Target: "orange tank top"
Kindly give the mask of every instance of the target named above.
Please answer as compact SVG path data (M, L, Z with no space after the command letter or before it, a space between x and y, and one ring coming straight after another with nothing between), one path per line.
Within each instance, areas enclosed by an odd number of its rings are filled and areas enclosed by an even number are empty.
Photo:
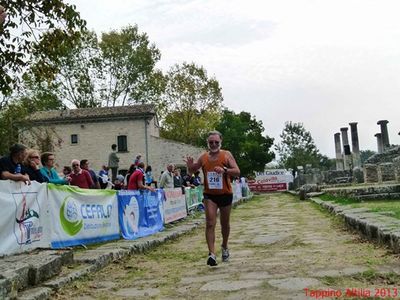
M208 152L204 153L201 157L202 168L204 176L204 193L207 194L219 195L226 194L232 194L232 189L230 181L230 176L224 173L222 174L217 174L214 170L215 166L224 167L228 167L228 159L225 150L219 150L218 156L216 160L210 160L210 156Z

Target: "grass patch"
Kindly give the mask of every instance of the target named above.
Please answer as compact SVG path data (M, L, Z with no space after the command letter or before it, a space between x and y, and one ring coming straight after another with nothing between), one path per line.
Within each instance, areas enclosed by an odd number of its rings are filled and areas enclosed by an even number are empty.
M361 202L354 199L342 197L335 196L327 194L323 194L319 198L324 201L331 201L338 204L343 205L349 205L353 208L366 208L372 212L383 213L387 215L395 218L400 219L400 200L373 200Z
M354 204L358 204L361 202L354 199L342 197L330 195L331 194L324 194L318 197L324 201L330 201L334 202L338 204L345 205Z

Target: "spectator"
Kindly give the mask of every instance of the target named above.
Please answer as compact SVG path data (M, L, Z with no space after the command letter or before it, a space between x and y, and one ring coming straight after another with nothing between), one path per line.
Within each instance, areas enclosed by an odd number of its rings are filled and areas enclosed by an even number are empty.
M64 166L63 171L62 170L64 177L65 180L71 173L72 171L72 168L69 166Z
M129 181L130 177L134 172L136 169L136 168L135 164L131 164L125 176L124 181L124 185L127 186L128 186Z
M137 168L134 172L130 177L128 185L128 190L146 190L155 191L155 189L154 188L150 186L146 186L144 183L144 163L140 161L137 167Z
M42 175L45 179L48 182L56 184L68 184L69 180L69 179L60 178L57 172L54 167L54 165L55 157L53 153L49 152L45 152L41 155L41 159L42 167L40 171Z
M152 182L153 183L155 184L155 188L157 188L157 181L154 181L152 174L152 168L149 164L146 168L145 175L145 182L147 186L151 186Z
M97 176L95 172L91 169L89 169L89 163L87 159L84 159L80 161L80 167L85 170L88 171L91 177L94 184L92 188L96 189L100 189L100 184Z
M193 183L193 179L194 177L190 174L189 173L185 174L182 178L184 188L185 187L195 187L195 185Z
M124 189L125 185L124 187L124 176L120 174L116 176L116 180L114 182L113 189L116 190L120 190Z
M111 145L112 151L109 155L108 163L108 167L111 169L112 177L112 181L113 183L116 179L118 169L119 165L119 158L116 153L117 145L115 144Z
M30 179L25 167L22 164L24 160L27 155L27 146L20 144L15 144L10 147L10 156L5 156L0 159L0 179L5 180L21 181L27 183L25 184L30 184Z
M202 184L201 178L200 175L200 171L196 171L194 174L193 179L192 177L192 182L194 186L198 186Z
M39 182L40 183L48 181L45 179L40 171L40 156L38 151L34 149L31 149L27 151L27 155L24 162L24 165L29 176L30 180Z
M182 187L182 178L180 174L180 170L179 169L175 169L174 171L174 175L173 180L174 188L178 187Z
M167 170L162 173L160 180L160 188L173 188L174 186L173 174L174 166L173 164L168 164L167 169Z
M138 166L141 161L142 154L141 156L140 152L139 155L138 153L134 161L134 166L137 167L138 167Z
M108 172L109 168L105 165L103 165L102 168L103 169L99 171L99 181L101 189L105 189L107 187L109 180L109 174Z
M70 184L78 187L87 189L91 188L95 185L94 184L89 172L87 170L81 169L80 165L80 161L74 158L71 162L72 168L72 172L70 175L71 181L70 179Z

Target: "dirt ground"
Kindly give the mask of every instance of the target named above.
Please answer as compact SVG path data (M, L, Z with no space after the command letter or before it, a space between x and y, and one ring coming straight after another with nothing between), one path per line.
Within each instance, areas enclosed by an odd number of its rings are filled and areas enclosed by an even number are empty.
M372 299L400 299L400 259L383 247L361 240L357 234L347 231L339 220L332 217L311 202L302 202L288 194L269 194L256 197L252 200L239 206L232 211L230 244L231 258L227 263L221 262L219 250L217 267L206 266L207 250L204 234L204 227L142 255L135 255L126 260L117 262L82 280L76 281L61 290L52 298L57 299L252 299ZM220 226L218 229L216 245L221 244Z

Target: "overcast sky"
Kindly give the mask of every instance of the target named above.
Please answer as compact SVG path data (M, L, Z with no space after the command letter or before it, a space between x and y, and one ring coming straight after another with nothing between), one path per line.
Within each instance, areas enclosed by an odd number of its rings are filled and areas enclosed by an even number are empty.
M377 150L374 134L380 131L377 121L383 119L389 120L388 126L391 144L400 144L400 116L400 20L399 16L400 0L265 0L260 1L228 0L115 0L111 1L95 0L65 0L76 5L82 16L88 23L88 28L99 33L136 24L161 51L162 56L158 67L166 71L175 63L192 62L205 67L210 77L214 75L222 87L225 106L236 112L247 111L263 122L266 134L278 140L286 121L301 122L311 133L320 151L331 158L335 156L333 135L350 122L358 122L360 150Z

